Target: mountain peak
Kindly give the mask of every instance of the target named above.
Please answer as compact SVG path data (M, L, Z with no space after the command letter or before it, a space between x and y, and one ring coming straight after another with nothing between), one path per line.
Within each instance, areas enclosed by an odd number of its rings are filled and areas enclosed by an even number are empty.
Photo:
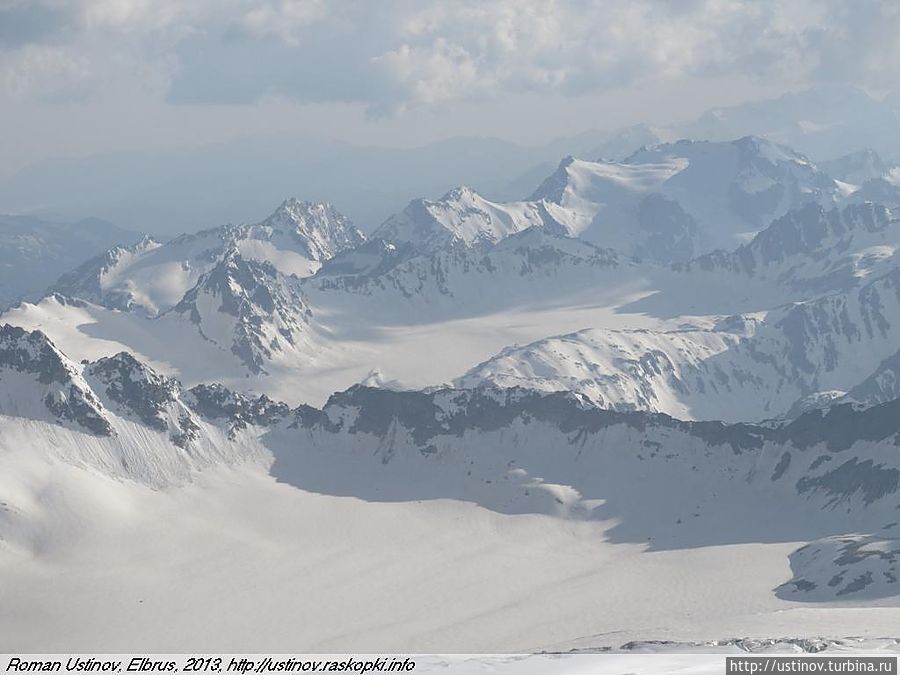
M376 230L372 237L396 244L409 244L415 252L429 253L450 245L462 245L469 248L495 244L509 235L534 226L546 225L547 213L538 202L521 202L499 203L486 199L469 186L458 186L437 200L419 199L411 201L404 211L391 217Z
M470 187L465 185L460 185L447 192L439 201L441 202L448 201L476 200L481 198L477 191Z
M861 185L871 180L881 179L888 175L890 170L875 150L869 148L864 149L850 153L822 163L820 167L833 178L852 185Z
M732 144L742 152L776 165L781 162L792 162L811 166L810 160L805 156L789 147L758 135L748 135L735 140Z
M282 202L268 218L262 222L268 222L281 219L288 220L294 222L301 222L315 212L323 213L336 214L337 212L331 204L326 202L312 202L293 197L289 197Z
M296 347L305 333L311 314L295 278L285 276L269 263L246 259L233 245L212 269L202 275L196 284L170 312L186 318L195 325L204 338L231 352L254 374L266 374L265 364L279 353L285 353Z
M559 204L563 198L563 194L570 181L570 168L579 161L573 155L566 155L559 163L556 170L543 181L529 198L532 200L545 200L554 203ZM606 163L601 159L598 164Z
M168 432L173 442L180 447L184 447L195 438L199 429L190 411L177 400L182 391L180 383L176 380L159 374L127 352L120 352L112 356L102 358L88 365L85 370L86 377L95 385L94 390L106 399L107 407L115 406L120 412L126 412L156 431Z
M331 204L303 201L293 197L287 199L267 218L257 225L291 235L302 243L310 260L323 261L346 249L357 246L365 241L365 237L348 218L335 209Z

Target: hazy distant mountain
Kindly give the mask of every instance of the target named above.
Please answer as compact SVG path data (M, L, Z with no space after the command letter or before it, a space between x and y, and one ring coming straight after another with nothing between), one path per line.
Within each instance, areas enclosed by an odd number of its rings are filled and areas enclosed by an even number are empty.
M712 110L689 123L655 127L640 123L620 130L582 132L532 147L492 138L460 137L411 148L363 146L311 137L270 136L250 137L204 147L121 152L82 158L48 160L26 168L0 182L0 210L49 214L68 219L98 216L132 229L172 235L209 228L225 222L251 222L285 194L299 194L302 198L332 202L367 233L411 200L426 195L442 194L457 185L469 185L491 200L514 201L528 197L566 154L589 160L622 160L640 147L681 138L722 141L755 134L789 146L818 162L871 147L889 163L900 162L900 144L896 132L900 107L897 95L880 101L854 87L821 87L772 99Z
M192 148L122 152L75 159L48 160L27 168L0 183L0 209L97 216L140 230L172 235L206 229L227 222L252 222L286 194L295 194L304 199L330 202L368 232L410 200L429 194L442 194L455 185L467 184L496 199L521 199L530 193L545 174L566 154L622 157L653 138L627 130L623 136L607 132L593 132L532 148L492 138L455 138L413 148L357 146L342 142L300 137L252 137L221 144ZM537 180L511 185L528 167L539 167Z
M495 198L512 201L522 198L533 193L544 180L549 175L556 169L559 157L571 155L587 160L608 161L621 161L643 146L654 145L672 138L673 131L640 124L619 130L611 134L596 131L586 132L570 138L560 139L546 146L547 151L553 151L547 158L511 180L506 186L492 193Z
M890 168L881 158L876 151L866 148L837 158L819 163L819 167L834 179L853 185L860 185L871 179L880 178L889 175Z
M52 222L33 217L16 215L0 215L0 308L4 308L22 298L34 299L40 297L61 273L74 268L86 260L116 245L130 244L141 237L137 234L98 219L91 219L70 223Z
M896 238L896 222L887 208L863 205L832 211L846 196L844 189L804 156L757 137L727 142L673 142L645 147L621 161L564 159L528 201L494 202L468 187L455 188L438 199L418 198L378 227L368 240L331 205L287 200L270 216L257 224L229 225L180 236L162 245L149 237L130 247L116 247L62 277L44 303L21 310L21 324L36 327L80 322L105 341L76 356L108 355L112 345L134 350L156 365L165 364L191 384L269 374L271 378L250 388L298 401L332 381L303 375L320 367L344 387L365 363L367 350L341 344L357 338L369 346L384 326L492 315L513 309L581 302L625 303L629 293L653 293L644 300L666 317L688 312L706 314L753 312L825 293L852 292L860 283L891 271L897 265L888 250ZM702 329L694 337L710 344L692 349L687 333L677 338L694 366L738 340L729 332ZM458 352L466 367L447 374L455 378L507 345L498 333L472 353ZM695 406L658 407L652 396L618 395L624 404L685 415L708 414ZM783 412L799 399L820 390L814 381L782 392L764 411ZM754 374L753 400L765 403L774 375L768 370ZM535 323L524 335L533 340L560 333L555 325ZM718 406L728 405L712 382L702 385ZM180 336L180 350L166 350L166 333ZM856 380L837 383L846 391L875 370L876 362ZM667 326L651 339L667 341ZM691 287L673 300L672 288ZM728 288L740 288L741 296L728 297ZM868 351L885 359L881 345ZM751 244L736 245L761 230ZM596 401L620 400L603 394ZM381 364L372 362L365 376Z
M765 136L773 141L787 145L817 160L824 160L854 152L864 148L873 148L882 156L892 161L900 161L900 137L896 132L900 119L900 96L889 96L882 100L876 99L861 89L850 85L833 85L813 88L802 92L791 93L772 99L713 109L705 113L691 123L675 126L678 137L715 140L724 140L750 134Z

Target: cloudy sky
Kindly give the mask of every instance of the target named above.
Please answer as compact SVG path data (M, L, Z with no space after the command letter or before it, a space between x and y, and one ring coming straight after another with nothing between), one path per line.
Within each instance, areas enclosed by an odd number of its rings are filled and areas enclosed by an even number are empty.
M0 175L44 158L126 149L211 142L260 133L314 134L374 144L416 144L456 135L487 135L534 143L589 128L611 128L639 121L662 123L683 119L711 106L739 102L824 83L852 82L874 93L896 88L900 80L900 3L890 0L693 0L497 1L397 0L0 0L0 118L6 133L0 134Z

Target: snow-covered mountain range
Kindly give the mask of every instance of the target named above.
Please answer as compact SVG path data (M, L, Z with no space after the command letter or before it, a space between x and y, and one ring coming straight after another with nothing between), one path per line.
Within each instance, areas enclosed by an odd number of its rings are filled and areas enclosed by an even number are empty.
M782 416L816 401L838 398L886 369L883 363L894 355L896 253L900 231L893 205L857 201L847 182L834 179L803 156L759 138L749 137L732 142L680 142L647 147L620 163L566 159L528 201L495 203L464 187L435 200L419 199L375 230L368 240L332 206L289 200L258 225L231 225L159 243L147 238L130 248L116 248L63 276L44 300L7 311L6 321L48 333L77 359L107 356L126 350L192 385L214 381L298 403L322 403L330 393L364 380L372 373L413 388L450 382L582 391L599 405L665 412L685 418L742 420ZM887 170L870 152L835 164L844 179ZM456 353L435 361L429 339L460 345ZM166 335L179 335L180 349L171 351ZM509 313L528 317L510 324Z
M839 637L833 626L847 626L846 606L878 608L860 633L881 635L899 594L895 527L900 497L898 402L900 390L900 202L892 200L896 171L866 151L820 166L788 148L755 136L720 142L679 141L648 146L619 161L565 158L532 195L515 202L493 201L464 186L435 199L418 198L366 236L331 205L290 199L259 223L222 226L162 242L151 237L113 248L64 274L40 300L21 303L0 315L0 554L16 561L73 555L77 542L110 542L120 520L80 515L111 511L174 550L196 530L210 553L226 549L230 537L256 542L222 568L223 577L173 589L196 601L207 601L215 582L233 584L244 569L267 563L280 584L324 602L340 600L327 589L352 588L373 603L387 600L349 556L346 541L364 541L374 567L393 557L381 542L417 536L401 577L378 571L378 588L405 599L389 611L384 625L410 625L391 646L425 649L472 645L481 622L508 618L516 606L527 619L507 635L488 630L480 647L509 649L572 645L622 626L630 638L712 639L709 630L767 632L797 622L781 612L802 607L804 635ZM368 626L355 620L346 629L325 619L306 633L306 647L364 648ZM657 625L617 588L666 584L675 573L694 589L684 598L666 588ZM698 569L714 575L716 588L738 588L716 616L695 595L707 578ZM19 584L50 610L56 601L40 592L40 571L14 565ZM430 601L451 612L450 624L414 625ZM507 563L512 573L489 594L475 578L488 567L501 573ZM447 574L448 597L429 599L428 568ZM616 622L593 616L589 608L602 598L618 598ZM194 516L163 533L156 528L189 506ZM687 612L702 615L681 634L672 627ZM559 629L549 636L538 629L544 612ZM178 552L172 563L192 569L197 559ZM534 575L547 574L549 588L535 594ZM553 541L528 557L525 541ZM241 632L231 623L209 636L236 636ZM339 522L349 539L332 539L331 524ZM876 185L887 186L878 201L864 198ZM182 645L156 631L161 648ZM94 594L85 607L109 607ZM745 554L747 568L727 562Z
M286 201L270 216L257 224L222 227L182 236L163 244L146 237L134 246L113 248L61 278L51 291L123 310L139 309L151 317L172 308L220 261L234 249L245 259L269 263L282 274L303 277L314 273L323 262L341 251L361 244L365 238L347 219L328 204L313 204L292 199Z
M451 191L438 201L415 200L401 213L385 222L372 236L395 244L408 243L420 251L444 244L450 235L468 244L494 243L508 235L538 225L631 255L663 262L683 261L720 246L732 247L783 214L809 203L833 207L842 197L840 185L803 156L755 136L728 143L694 142L683 141L644 148L620 162L578 160L568 156L527 201L505 204L492 203L466 187Z

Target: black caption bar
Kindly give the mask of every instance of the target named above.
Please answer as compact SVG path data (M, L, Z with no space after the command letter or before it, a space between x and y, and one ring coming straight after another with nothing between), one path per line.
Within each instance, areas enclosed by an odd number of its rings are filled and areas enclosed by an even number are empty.
M758 675L768 673L803 673L827 675L832 674L861 674L898 675L898 657L858 657L852 656L830 657L808 656L739 656L737 657L726 657L726 674Z

